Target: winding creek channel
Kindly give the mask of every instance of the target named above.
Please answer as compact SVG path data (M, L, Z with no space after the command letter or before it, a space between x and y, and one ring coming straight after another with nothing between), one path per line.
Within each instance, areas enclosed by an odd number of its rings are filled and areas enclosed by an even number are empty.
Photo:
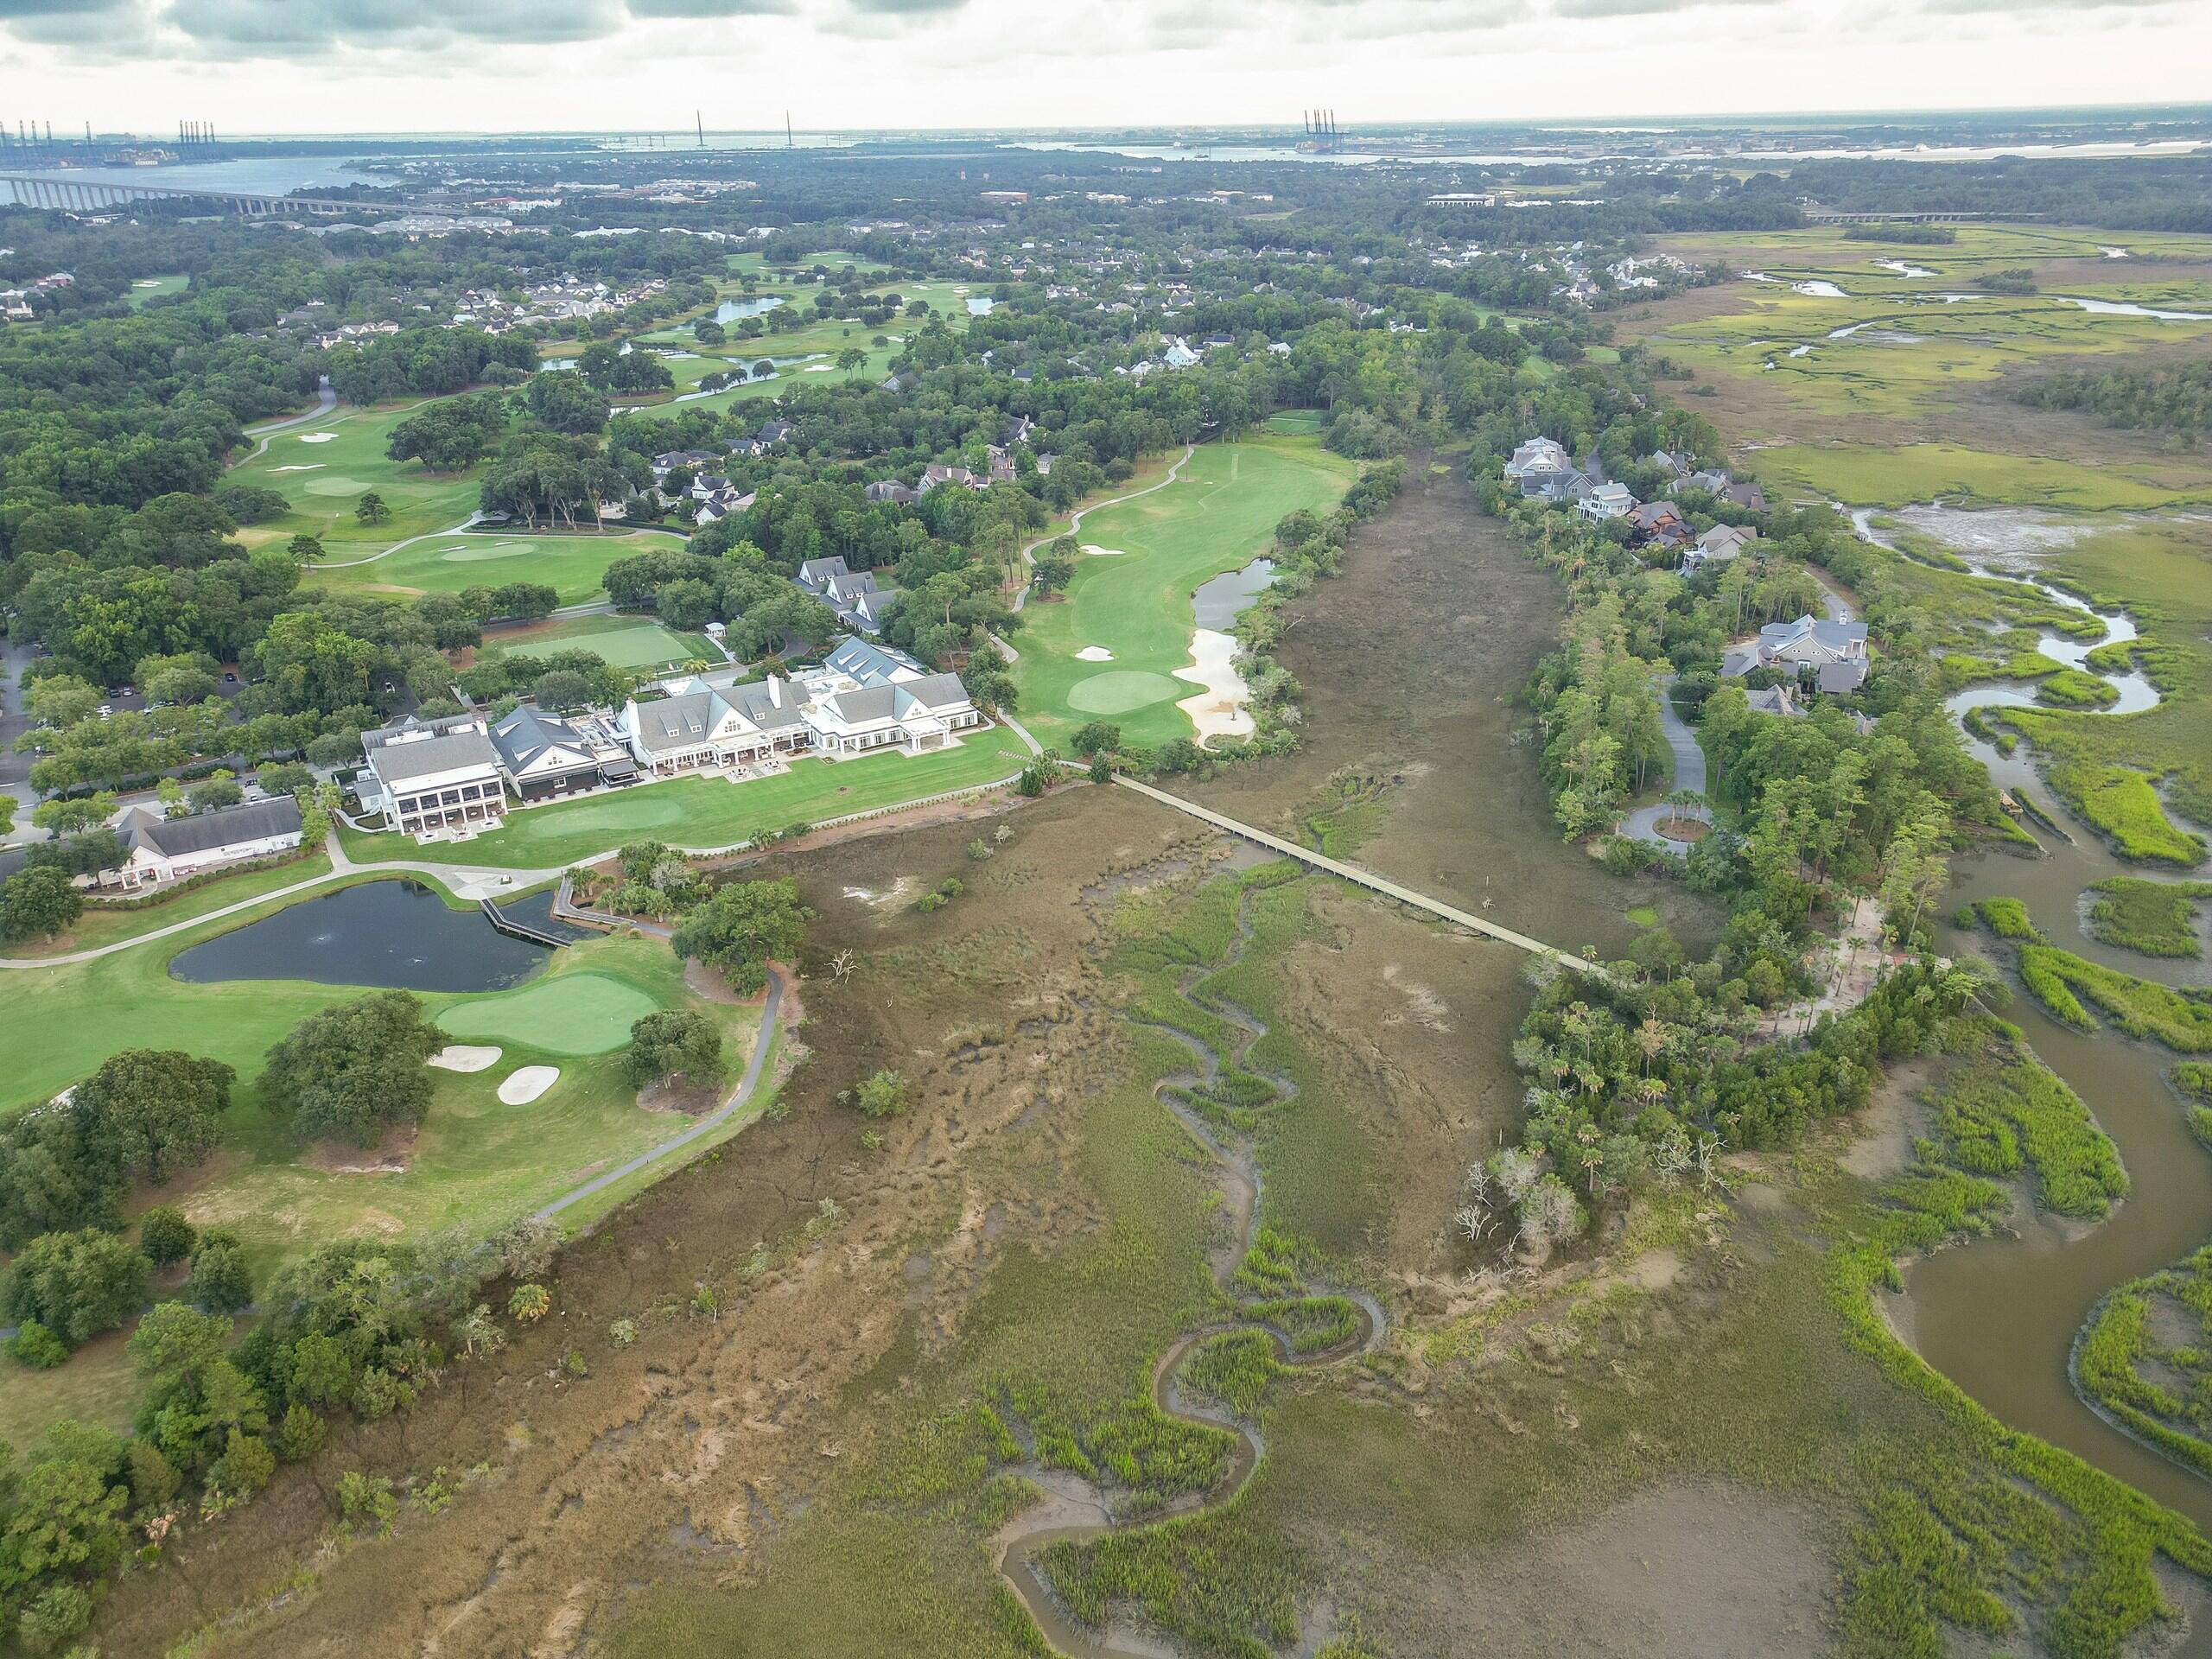
M1357 1327L1350 1338L1300 1357L1282 1330L1253 1318L1225 1317L1178 1337L1154 1363L1149 1388L1156 1407L1167 1417L1228 1432L1236 1438L1227 1473L1212 1493L1191 1495L1140 1519L1121 1521L1108 1491L1073 1473L1045 1466L1033 1453L1017 1470L1046 1495L1003 1527L994 1541L998 1569L1055 1651L1075 1659L1179 1659L1180 1649L1127 1621L1101 1630L1073 1619L1049 1585L1037 1558L1053 1543L1084 1541L1225 1503L1242 1491L1266 1452L1258 1426L1218 1402L1185 1392L1178 1381L1184 1362L1199 1345L1217 1334L1257 1330L1270 1337L1281 1363L1300 1372L1341 1364L1373 1351L1387 1329L1384 1310L1368 1293L1346 1287L1307 1293L1346 1297L1357 1311ZM1268 1027L1237 1004L1198 989L1199 982L1239 961L1252 938L1249 889L1237 899L1236 940L1221 963L1188 969L1177 985L1182 998L1234 1027L1236 1034L1225 1058L1199 1037L1169 1025L1146 1026L1189 1048L1195 1069L1167 1074L1154 1084L1154 1094L1210 1156L1229 1227L1209 1261L1215 1286L1241 1306L1260 1300L1233 1290L1232 1278L1256 1238L1262 1218L1262 1179L1251 1141L1229 1139L1181 1096L1186 1091L1212 1087L1227 1065L1268 1084L1279 1106L1297 1091L1294 1080L1253 1067L1249 1054ZM1304 1638L1287 1659L1308 1659L1329 1637L1321 1619L1307 1619ZM1243 846L1224 868L1236 869L1269 861L1262 849Z
M2078 1454L2212 1530L2212 1485L2107 1424L2075 1394L2069 1370L2073 1343L2099 1299L2119 1284L2185 1256L2212 1237L2212 1160L2193 1139L2162 1073L2179 1057L2110 1027L2091 1036L2059 1024L2024 993L2005 1015L2023 1027L2037 1054L2085 1101L2117 1146L2132 1182L2129 1198L2103 1223L2091 1227L2040 1214L2016 1217L2017 1233L1950 1249L1907 1266L1903 1295L1888 1299L1887 1313L1917 1351L2002 1421ZM2030 825L2045 855L2024 858L1997 850L1955 864L1953 900L2015 896L2056 945L2134 976L2177 982L2206 978L2204 963L2155 961L2101 944L2087 931L2085 888L2115 874L2158 879L2158 872L2120 860L2088 826L2069 821L2063 832ZM2050 601L2088 613L2082 601L2036 577L2018 552L2035 535L1967 535L1946 538L1980 577L2024 582ZM2024 741L2008 754L1968 731L1966 741L2001 788L2026 791L2046 810L2064 814L2036 772ZM2106 632L2094 642L2046 632L2044 652L2082 671L2094 646L2137 637L2128 617L2096 611ZM1947 700L1951 711L2030 705L2033 694L2017 686L1978 684ZM2156 707L2159 694L2139 671L2097 674L2119 693L2107 715ZM1959 932L1943 923L1938 948L1952 955L1989 951L1987 938ZM2183 1652L2212 1655L2212 1630L2198 1623ZM1894 548L1863 511L1852 514L1862 537ZM1998 529L2010 515L1951 513L1962 525L1984 516ZM2010 542L2012 556L1989 549Z

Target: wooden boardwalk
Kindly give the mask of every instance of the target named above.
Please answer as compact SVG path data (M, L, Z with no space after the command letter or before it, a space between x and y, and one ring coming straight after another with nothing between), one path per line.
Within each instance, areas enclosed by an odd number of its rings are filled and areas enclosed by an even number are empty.
M1500 941L1580 973L1606 976L1605 969L1576 955L1402 886L1372 872L1330 857L1128 777L1116 775L1114 782L1224 830L1449 923Z

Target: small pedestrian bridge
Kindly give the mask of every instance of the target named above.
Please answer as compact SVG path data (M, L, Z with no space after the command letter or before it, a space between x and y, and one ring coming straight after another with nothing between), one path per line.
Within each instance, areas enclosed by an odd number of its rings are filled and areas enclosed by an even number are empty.
M1324 855L1131 778L1117 775L1114 782L1203 822L1414 909L1584 974L1609 978L1605 969L1576 955L1402 886L1375 873Z

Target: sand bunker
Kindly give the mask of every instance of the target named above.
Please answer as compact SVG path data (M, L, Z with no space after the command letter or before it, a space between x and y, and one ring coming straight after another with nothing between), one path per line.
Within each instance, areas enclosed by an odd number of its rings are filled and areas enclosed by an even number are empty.
M277 467L272 470L278 473L298 473L321 469L325 463L307 463L305 464L291 464Z
M519 1105L531 1103L547 1091L560 1077L559 1068L545 1065L531 1065L519 1068L501 1082L497 1091L499 1099L504 1103Z
M813 364L806 366L804 372L834 372L835 365L824 364Z
M334 441L336 435L327 432L302 435L299 441L309 444L320 444Z
M437 1068L460 1073L471 1073L484 1071L498 1061L504 1051L497 1046L456 1045L446 1046L429 1058L428 1064Z
M1101 662L1113 660L1113 654L1109 650L1094 645L1083 648L1075 653L1078 660L1089 662Z
M1173 671L1175 677L1206 688L1198 695L1179 700L1176 706L1192 718L1202 747L1215 737L1247 737L1256 729L1252 715L1243 705L1249 690L1232 664L1237 642L1230 635L1215 630L1199 628L1193 635L1192 665Z
M1082 544L1081 551L1090 556L1126 556L1126 550L1108 548L1095 544Z

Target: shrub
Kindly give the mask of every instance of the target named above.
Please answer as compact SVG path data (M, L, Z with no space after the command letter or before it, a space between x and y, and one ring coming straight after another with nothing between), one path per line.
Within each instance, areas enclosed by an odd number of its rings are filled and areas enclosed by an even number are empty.
M195 1230L178 1208L164 1205L148 1211L141 1221L140 1246L148 1259L159 1268L186 1259L192 1252L198 1236Z
M534 1322L543 1318L550 1311L550 1294L544 1287L533 1283L524 1283L515 1287L509 1299L509 1312L512 1317L528 1322Z
M10 1356L18 1363L33 1370L48 1370L60 1365L68 1357L68 1351L53 1332L36 1319L26 1319L19 1326L16 1335L8 1344Z
M862 1081L855 1092L855 1103L864 1115L874 1119L885 1119L902 1115L907 1107L906 1087L903 1076L893 1071L881 1070Z

